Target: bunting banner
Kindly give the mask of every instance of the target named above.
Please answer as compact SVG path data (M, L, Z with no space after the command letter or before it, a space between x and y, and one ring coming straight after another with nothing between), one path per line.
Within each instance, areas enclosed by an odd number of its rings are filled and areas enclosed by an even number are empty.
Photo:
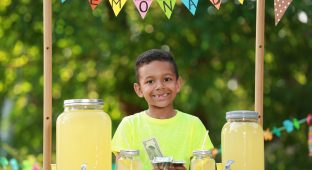
M97 7L97 5L101 3L101 0L89 0L89 3L93 11L96 7Z
M144 19L151 5L153 0L133 0L134 3L136 7L139 12L142 19Z
M275 20L275 25L277 25L279 23L285 12L288 8L292 1L293 0L274 0L274 4Z
M210 0L211 3L219 10L221 5L221 1L223 0Z
M275 23L275 26L279 23L289 6L292 2L292 0L274 0ZM133 0L133 2L140 15L142 19L144 19L153 1L154 0ZM165 14L169 20L173 12L176 2L176 0L157 0L157 2ZM109 2L112 8L115 15L116 17L119 14L125 4L127 0L109 0ZM180 0L183 4L193 16L195 15L198 5L199 0ZM102 1L103 0L88 0L90 5L93 11ZM222 0L210 0L210 3L213 4L216 9L219 10L221 6ZM238 0L240 4L244 4L244 0ZM65 3L66 0L59 0L62 2L60 3Z
M294 130L298 130L300 129L300 125L305 123L309 126L308 139L307 144L308 142L309 156L312 156L312 127L311 123L312 119L312 113L309 113L307 117L303 119L299 120L297 118L291 119L293 120L287 119L282 122L283 126L278 128L274 126L271 131L268 127L264 132L264 139L265 141L269 141L273 140L273 136L280 137L281 137L281 132L283 131L287 131L285 132L290 133L294 131Z
M189 11L190 11L194 16L197 8L198 0L182 0L182 2Z
M171 16L175 5L176 4L176 0L157 0L158 3L163 11L167 17L169 20Z
M115 16L116 16L118 15L125 4L127 0L109 0L110 3L114 12Z

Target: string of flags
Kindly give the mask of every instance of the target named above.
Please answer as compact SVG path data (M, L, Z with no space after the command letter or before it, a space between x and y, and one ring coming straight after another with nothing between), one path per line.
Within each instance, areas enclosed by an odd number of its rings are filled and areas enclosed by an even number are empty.
M300 129L300 125L305 123L309 126L308 139L307 144L308 142L309 156L312 156L312 123L311 125L312 119L312 113L311 113L307 115L307 117L300 120L296 119L298 118L291 119L293 120L287 119L283 121L283 126L281 127L275 127L275 125L271 131L270 128L267 128L264 132L264 140L266 141L270 141L273 139L273 135L280 138L282 130L283 131L287 131L285 132L289 133L293 132L296 128L298 130Z
M11 170L21 170L19 169L28 170L40 170L40 166L36 163L31 163L34 161L28 160L26 160L22 161L21 165L19 165L18 161L14 158L8 159L5 157L0 157L0 169L5 170L8 168Z
M275 24L276 25L278 24L289 6L291 4L292 0L274 0ZM153 1L154 0L133 0L133 2L140 15L142 19L144 19ZM165 14L169 20L173 12L176 2L176 0L156 0L162 10ZM112 8L115 15L115 16L119 16L118 15L124 6L127 1L128 0L109 0L109 2ZM198 3L198 0L181 0L182 4L189 10L192 15L195 15ZM102 1L103 0L88 0L91 7L93 11ZM222 0L210 0L210 1L214 6L217 10L219 10L221 6ZM243 4L244 0L238 0L240 4ZM61 3L65 3L66 0L61 0Z

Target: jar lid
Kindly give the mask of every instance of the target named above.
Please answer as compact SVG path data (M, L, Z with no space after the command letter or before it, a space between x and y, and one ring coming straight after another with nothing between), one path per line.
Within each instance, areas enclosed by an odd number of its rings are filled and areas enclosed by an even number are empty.
M135 155L139 155L139 150L133 150L127 149L129 150L120 150L120 155L130 155L128 156L133 155L134 156Z
M212 153L212 151L210 150L194 150L193 153L193 155L211 155Z
M226 112L226 119L237 119L241 118L254 119L258 119L258 112L246 110L239 110L235 111L232 111Z
M64 100L64 106L82 105L102 105L104 104L103 100L99 99L71 99L67 100Z

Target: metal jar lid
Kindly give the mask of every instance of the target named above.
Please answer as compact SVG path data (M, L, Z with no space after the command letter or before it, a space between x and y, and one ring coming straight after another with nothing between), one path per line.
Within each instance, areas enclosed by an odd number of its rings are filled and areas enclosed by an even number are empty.
M235 111L232 111L226 112L226 119L240 119L244 118L249 119L258 119L258 112L246 110L239 110Z
M64 100L64 106L68 106L81 105L102 105L104 104L103 100L99 99L70 99L68 100Z
M193 155L211 155L212 153L212 151L210 150L194 150L193 153Z
M126 155L130 156L133 155L131 156L139 155L139 150L132 150L128 149L130 150L120 150L120 155Z

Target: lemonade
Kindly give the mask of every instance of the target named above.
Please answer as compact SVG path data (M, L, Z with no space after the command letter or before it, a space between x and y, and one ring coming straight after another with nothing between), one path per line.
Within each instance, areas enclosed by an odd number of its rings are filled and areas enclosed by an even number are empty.
M246 111L241 111L239 112L227 112L227 118L228 122L223 126L221 137L222 155L222 163L225 164L229 160L234 160L234 162L231 166L231 170L264 170L264 147L263 132L262 127L258 125L257 121L258 115L256 112Z
M120 152L120 156L117 161L117 170L142 170L142 163L139 157L139 151L137 150L121 150Z
M76 99L66 104L64 101L65 111L58 117L57 122L56 154L56 158L57 170L73 170L77 169L80 170L83 166L89 170L106 170L111 169L111 121L108 115L102 111L103 101L92 99L94 100L83 99L83 101Z
M142 170L142 163L140 161L136 160L120 160L118 163L118 170Z
M214 159L212 159L211 155L211 151L204 150L200 150L198 151L194 151L193 153L193 157L191 161L191 170L215 170L215 163Z

